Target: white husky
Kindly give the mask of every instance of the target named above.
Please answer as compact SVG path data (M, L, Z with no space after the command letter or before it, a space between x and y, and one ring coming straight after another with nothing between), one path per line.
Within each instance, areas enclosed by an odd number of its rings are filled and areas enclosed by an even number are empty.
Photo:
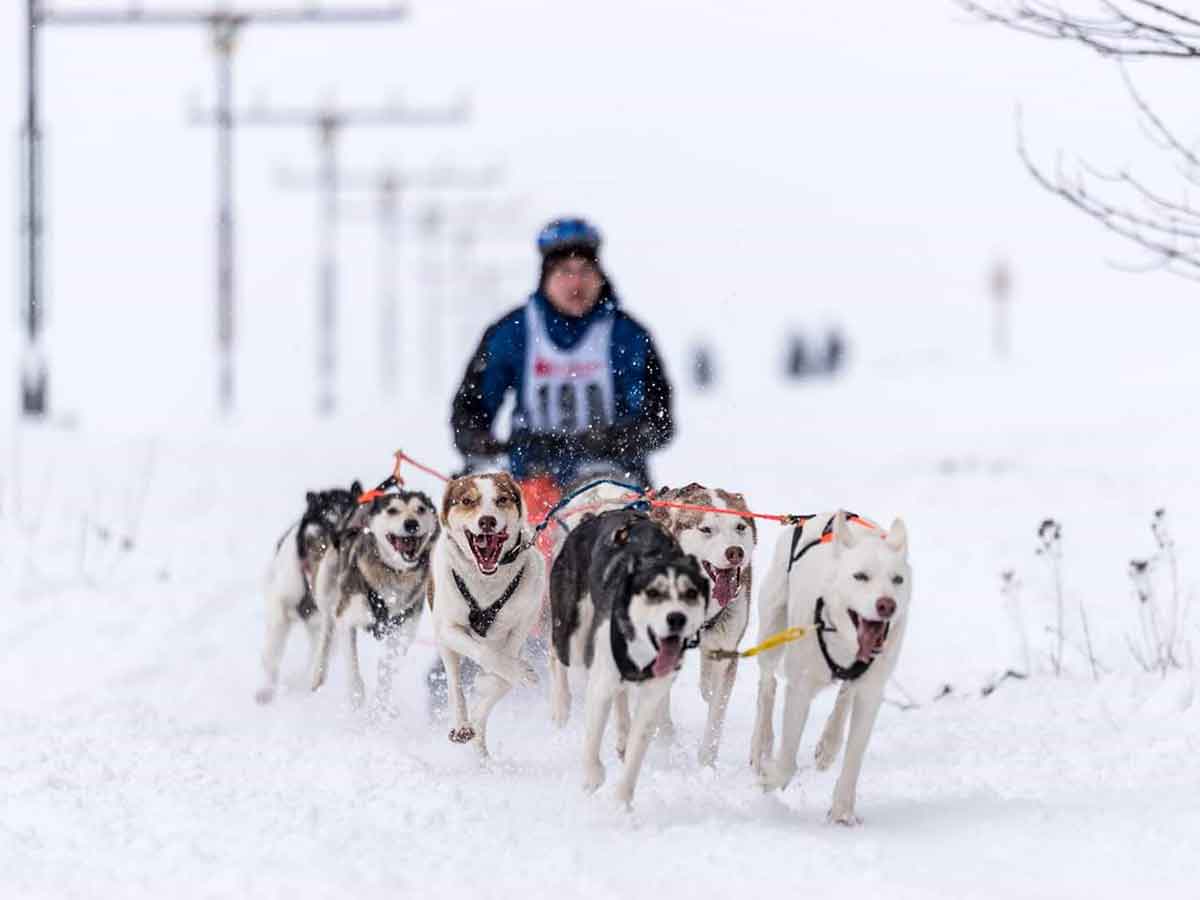
M810 634L801 640L759 655L760 675L757 718L752 736L751 761L765 789L784 789L796 772L798 750L812 698L835 681L842 681L837 701L816 749L817 768L826 770L836 759L844 736L847 713L851 713L845 761L834 791L829 821L853 826L860 822L855 813L857 784L865 751L883 696L884 688L898 661L906 629L911 593L911 572L907 559L907 533L903 521L896 519L887 534L854 515L839 511L809 518L804 524L781 532L760 600L760 641L790 626L810 629ZM776 688L776 669L783 662L786 685L781 741L775 756L770 759L774 736L772 720Z

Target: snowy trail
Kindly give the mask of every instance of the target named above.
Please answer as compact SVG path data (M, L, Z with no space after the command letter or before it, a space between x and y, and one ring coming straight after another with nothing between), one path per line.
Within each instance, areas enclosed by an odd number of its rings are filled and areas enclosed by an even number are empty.
M292 686L267 710L253 705L263 622L258 575L300 492L341 472L373 481L397 439L378 423L357 428L353 442L328 432L282 436L273 430L186 435L158 443L147 504L130 553L79 535L77 506L103 510L107 521L134 521L131 480L148 467L146 443L42 432L18 435L30 495L40 490L29 460L64 461L85 453L90 465L55 479L39 526L4 507L6 588L0 606L0 886L7 897L77 897L567 896L593 898L688 892L701 896L787 894L888 897L1118 897L1159 889L1186 897L1199 877L1200 791L1194 761L1200 746L1200 715L1194 670L1161 677L1137 673L1122 638L1137 623L1124 570L1130 556L1149 553L1149 512L1167 503L1184 559L1200 528L1200 493L1190 451L1200 443L1192 382L1172 373L1101 384L1095 403L1048 396L1039 378L965 372L951 386L910 374L888 386L915 401L890 422L875 401L879 383L853 380L760 399L740 414L744 439L729 440L730 396L685 401L681 442L658 463L659 481L701 480L741 489L765 511L809 511L841 504L880 519L903 513L913 534L915 617L898 676L922 707L883 709L860 784L861 830L832 829L823 822L835 775L805 769L785 794L764 798L745 767L757 671L751 662L740 673L716 773L699 769L694 757L704 715L691 659L673 695L679 736L652 748L631 815L616 810L611 795L617 763L607 743L608 786L591 799L579 791L579 708L564 733L551 728L542 689L518 692L494 714L494 763L486 769L425 716L422 678L433 649L419 644L400 670L396 716L376 724L344 710L340 670L322 696L297 689L305 640L296 632L283 669ZM1065 523L1068 600L1086 598L1108 675L1096 686L1076 659L1067 678L1007 682L985 700L977 688L1013 660L998 588L999 570L1018 567L1028 617L1039 624L1049 611L1043 565L1032 553L1036 523L1048 514ZM447 452L435 439L417 447L411 424L405 449L436 462ZM818 701L801 754L805 763L832 696ZM774 531L763 529L757 563L764 567ZM371 686L376 647L369 646L364 668Z

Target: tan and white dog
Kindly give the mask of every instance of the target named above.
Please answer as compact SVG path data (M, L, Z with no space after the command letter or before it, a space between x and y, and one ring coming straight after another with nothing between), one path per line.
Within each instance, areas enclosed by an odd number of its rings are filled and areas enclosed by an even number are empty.
M379 496L355 512L345 530L339 535L337 552L326 554L316 573L314 594L321 625L311 664L311 686L314 691L323 686L327 673L331 646L336 633L346 646L351 705L360 706L366 694L357 653L357 631L362 630L387 643L379 664L376 698L381 709L387 706L395 663L406 653L415 638L429 589L431 572L430 556L439 532L437 515L431 499L421 492L400 491Z
M765 789L784 789L796 772L798 750L812 698L835 681L842 682L835 706L815 750L818 770L832 766L842 746L848 713L851 722L844 763L834 791L829 820L851 826L860 823L855 811L858 776L887 682L898 662L908 621L912 576L907 557L907 530L899 518L886 533L858 517L840 511L811 517L803 525L782 530L760 598L759 637L760 641L789 627L805 627L810 633L802 639L759 655L760 671L757 718L752 736L751 761ZM772 760L771 753L774 742L773 718L777 668L783 664L786 684L781 741Z
M520 488L508 473L469 475L451 481L445 490L441 518L443 533L433 557L434 588L431 600L434 632L446 670L447 686L457 720L449 739L459 744L474 740L481 754L487 756L486 723L494 705L516 685L530 686L538 682L534 668L519 654L540 613L545 585L545 562L540 552L534 547ZM483 669L475 684L477 696L469 716L460 676L460 661L465 655Z
M752 581L752 558L758 535L753 517L659 506L653 509L652 518L678 541L683 551L696 557L709 581L711 602L710 615L700 631L701 668L700 685L702 697L708 704L708 717L699 750L700 765L715 765L726 713L737 672L737 656L717 660L712 654L731 654L736 651L749 623ZM749 512L743 495L693 483L678 489L663 488L656 493L656 499L735 512ZM673 732L668 698L660 728Z

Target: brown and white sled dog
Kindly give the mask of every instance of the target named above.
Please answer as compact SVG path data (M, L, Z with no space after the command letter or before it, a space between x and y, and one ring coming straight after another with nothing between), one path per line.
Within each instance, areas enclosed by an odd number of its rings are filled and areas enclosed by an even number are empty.
M357 653L357 636L360 629L387 643L378 670L376 703L382 710L388 702L395 663L410 647L418 629L430 584L432 550L436 543L439 527L434 505L424 493L403 490L378 496L354 514L349 525L339 536L337 553L327 553L318 570L314 593L319 612L320 630L311 665L311 688L315 691L325 682L334 635L344 642L352 706L360 706L366 694Z
M616 705L618 755L626 764L616 797L623 805L630 806L646 749L687 649L692 646L708 612L709 586L696 559L683 553L677 542L643 512L615 509L583 522L570 532L553 566L550 580L553 638L551 699L553 721L561 726L568 720L570 699L567 669L586 669L584 789L592 793L604 782L605 771L599 755L609 711ZM628 695L637 700L632 726Z
M907 625L911 594L911 572L907 557L907 532L902 520L896 519L887 533L855 516L840 511L811 517L803 525L782 530L760 599L760 641L790 626L810 629L810 635L779 649L759 654L760 672L757 718L752 737L751 762L766 789L784 789L797 770L797 753L813 696L836 681L842 682L837 700L816 748L816 766L823 771L834 763L841 748L848 713L851 719L843 767L835 786L829 820L848 825L859 824L855 811L858 777L887 682L897 664ZM776 669L782 664L786 681L781 741L770 759L774 736L772 721L776 686Z
M475 742L481 754L487 757L486 724L493 707L516 685L531 686L538 680L534 668L518 655L539 616L545 581L545 561L533 544L522 495L518 484L506 473L466 475L451 481L445 490L441 515L443 535L435 551L433 565L434 589L431 597L434 632L445 667L449 696L454 708L455 726L450 732L450 740L457 743ZM461 680L460 665L464 655L479 665L483 673L475 680L476 698L469 716Z
M752 558L758 535L753 517L661 507L656 507L651 517L676 538L684 552L693 555L699 560L710 585L711 610L700 632L701 666L700 686L703 699L708 703L708 716L699 751L700 765L715 765L729 699L734 686L738 662L736 656L716 660L711 653L734 654L746 630L750 613L752 578ZM655 494L658 499L739 512L749 512L743 495L692 483L680 489L663 488ZM663 728L672 732L669 701L664 707Z
M266 641L262 659L266 678L254 696L259 703L269 703L275 696L281 662L292 625L299 622L305 625L312 643L318 636L317 608L313 597L314 579L321 560L332 547L335 537L355 509L357 499L362 492L362 485L356 481L348 488L306 493L306 509L300 520L279 539L269 568L265 592L267 617Z

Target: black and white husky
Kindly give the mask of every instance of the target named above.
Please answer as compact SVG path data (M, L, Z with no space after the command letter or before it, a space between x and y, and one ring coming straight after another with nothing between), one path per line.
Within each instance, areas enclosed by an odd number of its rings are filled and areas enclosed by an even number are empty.
M317 568L327 552L333 547L336 536L356 507L357 499L362 493L362 485L356 480L348 489L334 489L307 493L305 514L279 539L269 568L265 593L267 617L266 643L262 657L265 679L255 696L259 703L268 703L274 698L278 682L279 668L291 626L298 622L304 623L313 642L317 635L316 606L313 596L313 587Z
M339 535L337 552L326 554L318 569L314 591L320 625L311 667L312 689L317 691L326 678L331 647L335 634L344 642L349 675L351 705L360 706L366 694L357 654L357 637L360 629L387 643L379 664L376 698L378 707L386 708L395 664L415 639L431 583L430 555L440 530L433 502L424 493L401 490L376 497L353 516L349 527Z
M673 538L641 512L615 509L582 523L569 534L551 571L550 588L553 634L551 701L553 721L562 726L569 715L570 696L567 669L575 666L587 670L584 790L595 792L606 778L599 752L609 712L616 705L618 754L626 764L617 792L618 801L630 806L646 748L687 648L696 642L699 629L708 617L709 584L695 558L685 554ZM628 694L637 696L636 714L631 724Z

